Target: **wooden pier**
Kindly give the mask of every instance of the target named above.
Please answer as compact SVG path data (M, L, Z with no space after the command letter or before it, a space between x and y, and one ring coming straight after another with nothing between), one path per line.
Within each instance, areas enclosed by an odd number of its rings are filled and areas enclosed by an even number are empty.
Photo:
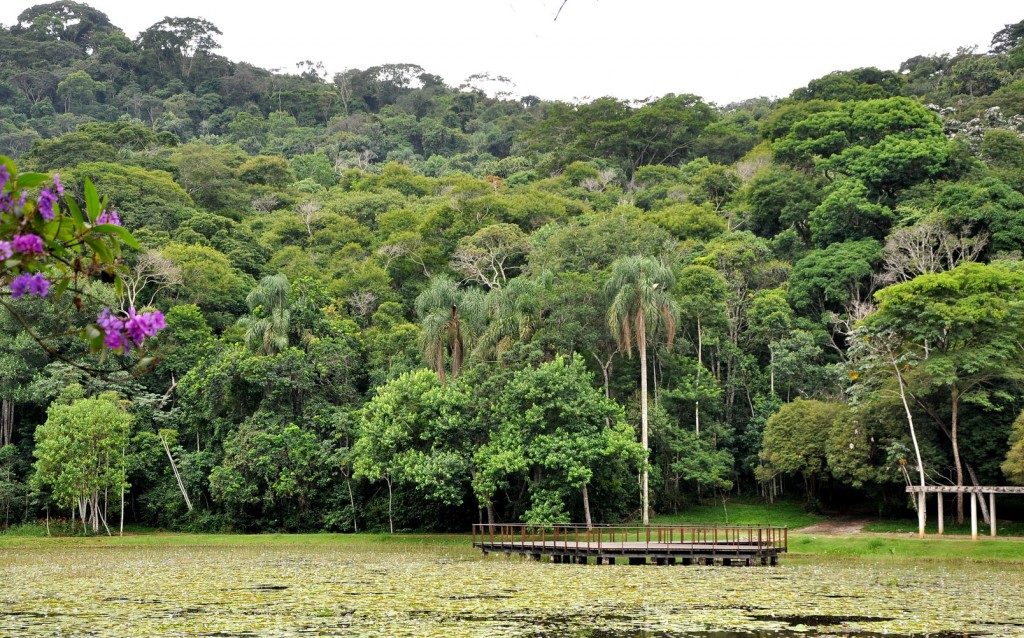
M548 556L553 563L578 563L615 564L620 560L623 564L692 565L725 565L730 566L777 565L780 554L788 551L788 527L728 525L608 526L563 525L537 526L521 524L475 524L472 530L473 547L481 549L485 555L492 553L516 554L539 561Z

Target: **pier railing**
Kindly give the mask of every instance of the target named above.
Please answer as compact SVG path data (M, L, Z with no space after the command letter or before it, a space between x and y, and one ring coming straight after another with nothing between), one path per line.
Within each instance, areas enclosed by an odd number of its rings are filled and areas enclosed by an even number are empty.
M578 525L476 524L472 527L473 545L497 547L528 551L549 546L584 550L623 549L641 547L648 550L673 545L700 545L716 551L727 551L734 548L760 553L768 551L788 552L788 528L775 526L739 525L656 525L652 526Z

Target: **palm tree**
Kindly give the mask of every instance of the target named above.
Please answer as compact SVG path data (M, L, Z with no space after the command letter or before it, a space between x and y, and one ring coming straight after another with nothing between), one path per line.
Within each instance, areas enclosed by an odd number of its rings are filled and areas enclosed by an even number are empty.
M415 306L421 325L421 346L425 360L443 382L446 377L446 361L450 366L450 374L453 378L458 376L466 353L480 333L480 323L484 316L485 296L480 290L463 291L453 279L445 276L439 276L432 279L429 285L416 299Z
M267 355L279 354L289 346L290 315L290 300L291 288L287 277L283 274L263 277L246 298L246 303L251 312L250 316L240 319L239 323L246 328L245 340L248 349Z
M678 307L668 292L675 280L672 271L659 260L643 256L627 256L617 259L612 265L611 277L606 285L606 294L611 300L608 311L608 324L614 338L620 347L631 356L635 342L640 358L641 441L646 454L648 450L648 406L647 353L648 339L663 337L669 346L674 341L678 312ZM642 495L643 525L649 525L648 471L645 460L641 482Z
M547 311L545 306L546 298L553 281L553 275L548 271L543 271L536 278L518 277L509 280L505 286L491 289L486 296L487 325L479 336L475 352L478 357L497 359L515 342L528 342L539 326Z

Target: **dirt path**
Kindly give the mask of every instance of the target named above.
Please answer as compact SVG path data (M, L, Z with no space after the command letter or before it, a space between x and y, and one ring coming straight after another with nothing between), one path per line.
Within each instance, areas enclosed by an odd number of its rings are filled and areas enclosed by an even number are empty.
M860 533L865 525L869 523L870 519L841 518L837 518L799 529L800 531L806 533L832 535L847 535Z

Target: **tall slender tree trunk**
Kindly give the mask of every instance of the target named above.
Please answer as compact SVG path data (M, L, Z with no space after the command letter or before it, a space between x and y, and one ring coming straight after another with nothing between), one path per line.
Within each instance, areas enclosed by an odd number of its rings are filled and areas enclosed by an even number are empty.
M354 499L354 492L353 492L350 479L347 479L346 482L347 487L350 498L350 504L352 509L352 513L353 531L358 533L358 529L356 509Z
M125 499L126 468L125 463L126 449L123 445L122 454L122 475L120 495L119 530L119 536L123 536L124 521Z
M905 411L910 431L916 459L919 477L920 485L923 489L925 485L925 476L921 454L912 415L907 398L906 390L903 378L897 362L893 356L891 359L898 380L900 395ZM923 505L925 501L923 491L918 501L919 532L919 536L923 537L923 532L926 520L926 510Z
M697 318L697 357L698 361L697 378L697 391L699 397L700 387L700 376L703 367L702 346L702 329L699 315ZM700 435L700 402L698 398L695 402L695 434Z
M584 510L585 522L588 529L593 529L589 498L587 485L585 483L582 488L582 495Z
M14 401L7 397L0 399L0 447L11 444L13 436Z
M463 347L461 335L460 319L457 308L454 304L451 310L451 334L452 338L451 353L451 378L459 376L463 359Z
M648 431L648 394L647 361L646 327L645 317L642 307L638 314L636 323L637 341L640 360L641 384L641 443L645 454L641 480L642 502L642 523L646 526L650 524L649 491L649 474L647 466L649 458Z
M182 495L188 511L191 512L193 508L192 504L174 458L165 437L161 433L159 437L169 460L174 475L180 491ZM198 440L197 442L197 452L198 450Z
M774 350L769 343L770 363L769 362L770 381L770 394L773 398L775 395L775 381L774 358Z
M388 512L390 533L394 535L393 512L393 500L392 483L389 476L385 476L385 480L388 488Z
M960 395L955 383L951 387L951 437L954 460L956 480L957 487L962 487L964 484L964 473L960 455L958 439L958 412ZM957 492L957 524L963 524L964 520L964 496L962 491Z

